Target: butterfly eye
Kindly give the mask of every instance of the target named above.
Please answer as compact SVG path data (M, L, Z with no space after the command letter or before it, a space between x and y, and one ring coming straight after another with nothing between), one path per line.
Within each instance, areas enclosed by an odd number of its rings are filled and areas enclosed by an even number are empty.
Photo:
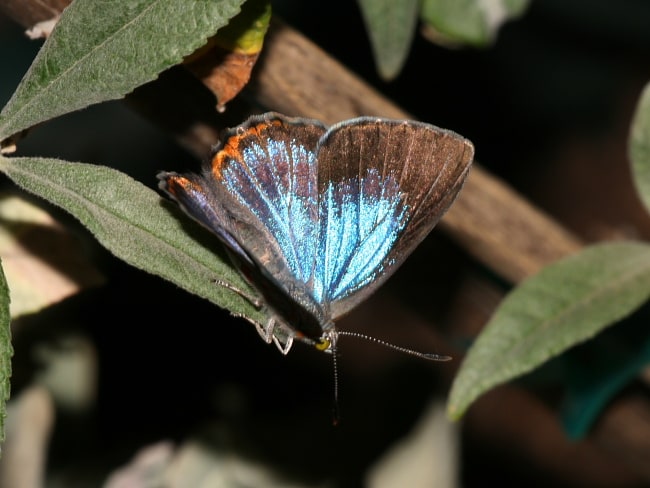
M332 343L330 339L322 338L319 341L314 344L315 348L320 351L327 351L331 348Z

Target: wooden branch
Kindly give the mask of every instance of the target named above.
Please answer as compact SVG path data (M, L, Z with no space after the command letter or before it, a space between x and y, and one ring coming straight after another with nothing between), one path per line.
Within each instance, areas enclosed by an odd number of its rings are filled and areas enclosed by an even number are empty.
M505 184L476 164L460 196L441 222L441 226L455 237L464 249L506 279L517 282L555 260L579 250L582 245L579 239L532 205ZM413 118L352 73L295 30L276 20L272 25L250 89L261 103L274 110L288 114L316 118L331 123L361 115L374 115L393 118Z
M516 283L548 264L581 248L581 241L528 202L505 184L475 164L468 180L458 199L439 225L453 236L461 246L487 266L506 279ZM262 104L273 110L293 115L315 118L331 123L361 115L374 115L395 118L413 118L384 97L296 31L276 19L272 24L251 84L247 90ZM210 124L213 120L208 114L197 120L181 124L177 112L166 118L161 112L170 107L146 108L155 106L149 98L152 92L150 83L129 99L150 117L153 113L158 122L168 120L168 127L182 139L184 145L199 153L202 147L208 148L217 132ZM27 26L54 17L66 0L41 0L37 2L6 0L0 7L9 15ZM165 97L168 101L178 98L178 90L173 97ZM189 97L182 97L186 103ZM186 110L186 114L196 111Z
M70 2L70 0L2 0L0 3L0 9L6 16L27 29L32 27L36 23L49 20L59 15Z
M650 411L648 404L647 395L631 394L614 401L608 409L606 415L601 416L593 431L592 436L596 443L605 450L619 457L647 480L650 480L650 465L648 458L650 451Z

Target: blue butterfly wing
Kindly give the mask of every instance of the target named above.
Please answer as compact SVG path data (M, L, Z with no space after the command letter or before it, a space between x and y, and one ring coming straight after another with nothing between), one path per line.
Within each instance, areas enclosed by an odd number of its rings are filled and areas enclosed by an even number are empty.
M315 151L318 141L327 129L317 121L288 118L272 112L261 116L252 117L245 123L226 132L222 144L216 148L214 157L204 166L202 175L166 173L160 174L161 188L177 200L188 214L216 234L230 251L237 266L248 281L257 288L286 325L313 339L319 338L322 333L321 325L326 321L319 303L313 299L308 282L313 270L319 229L318 221L317 170Z
M322 137L317 150L319 169L319 219L321 223L320 249L314 279L317 296L328 304L333 320L345 314L380 286L397 268L433 228L456 197L466 178L473 158L473 147L469 141L452 132L419 122L366 118L358 118L335 125Z
M283 117L276 114L267 114L259 117L253 117L244 125L232 131L222 148L217 151L210 164L205 167L203 177L209 185L214 182L213 191L218 199L228 208L236 222L237 232L244 246L270 273L281 281L290 276L301 281L306 281L311 272L315 241L318 237L317 206L317 163L315 159L315 149L318 141L326 129L321 123Z
M350 120L327 129L317 121L290 118L271 113L249 119L245 124L227 132L223 143L200 175L161 174L161 187L180 203L187 213L214 232L229 249L242 273L261 293L286 326L317 341L335 319L351 309L383 283L430 231L455 198L467 174L473 155L471 143L456 134L423 123L364 118Z

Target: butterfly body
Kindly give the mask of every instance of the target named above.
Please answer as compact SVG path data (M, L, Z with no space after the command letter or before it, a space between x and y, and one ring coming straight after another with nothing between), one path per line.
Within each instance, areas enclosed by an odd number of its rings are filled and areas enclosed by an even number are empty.
M160 187L181 205L185 212L218 236L228 251L235 266L259 294L256 298L264 309L267 322L255 325L266 342L273 341L283 353L288 352L295 337L308 342L323 350L330 350L338 338L334 321L362 301L387 279L430 231L455 198L467 175L473 156L472 144L457 134L424 123L364 117L343 122L328 128L319 122L270 113L252 117L245 123L228 131L201 174L159 173Z

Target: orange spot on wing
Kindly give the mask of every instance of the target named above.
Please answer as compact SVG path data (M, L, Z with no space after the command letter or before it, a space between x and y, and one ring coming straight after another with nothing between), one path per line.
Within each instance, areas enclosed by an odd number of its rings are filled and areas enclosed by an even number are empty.
M229 137L225 142L221 149L214 155L211 164L213 177L219 180L222 180L222 173L223 169L228 162L237 161L242 162L242 158L243 152L241 147L245 141L253 137L257 139L262 139L269 137L263 134L270 126L277 126L282 125L282 121L275 119L268 122L261 122L246 129L246 130Z
M187 193L192 190L195 190L196 186L192 181L181 175L173 175L175 176L170 176L165 179L167 189L172 195L177 196L180 191Z

